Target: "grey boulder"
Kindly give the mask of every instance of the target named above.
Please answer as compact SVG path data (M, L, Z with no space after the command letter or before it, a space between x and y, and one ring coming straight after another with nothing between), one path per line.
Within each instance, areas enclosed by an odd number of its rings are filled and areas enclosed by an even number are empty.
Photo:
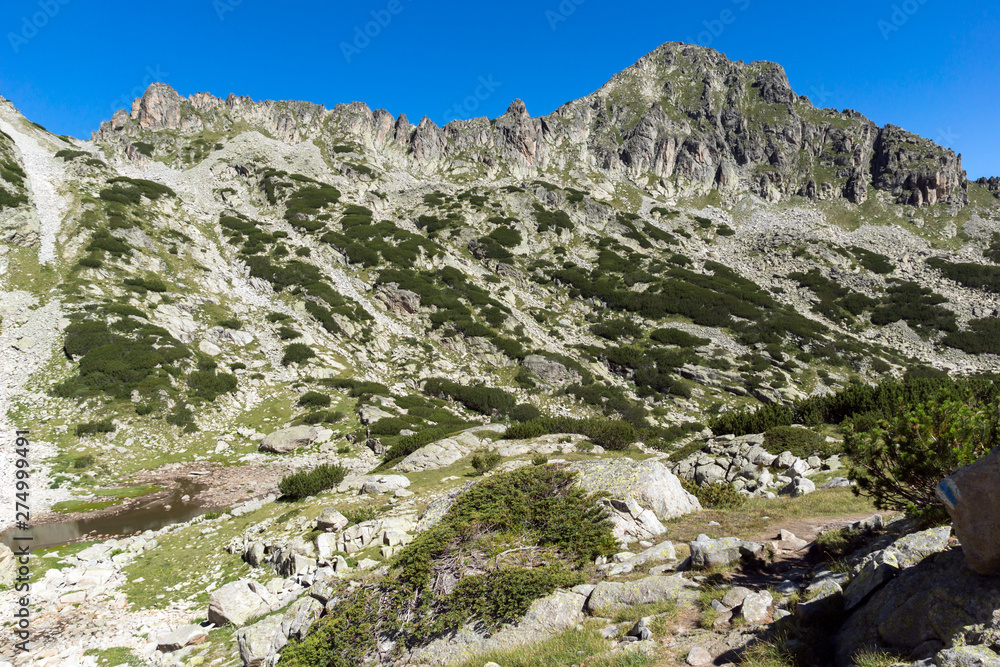
M210 598L208 614L208 621L220 627L229 624L236 626L242 626L252 618L268 612L277 607L279 601L262 584L251 580L240 580L225 585L213 592Z
M569 469L578 472L576 483L589 493L605 492L613 498L625 500L634 499L644 507L651 509L658 519L663 520L675 518L702 509L699 501L682 487L680 481L663 463L654 460L638 461L625 457L613 459L597 459L570 463Z
M261 442L258 449L278 453L287 453L311 444L317 439L319 433L316 428L309 426L295 426L268 434Z
M980 574L1000 574L1000 505L996 501L997 490L1000 486L1000 449L970 465L961 468L941 482L936 490L937 495L945 506L953 521L955 533L961 543L969 565Z

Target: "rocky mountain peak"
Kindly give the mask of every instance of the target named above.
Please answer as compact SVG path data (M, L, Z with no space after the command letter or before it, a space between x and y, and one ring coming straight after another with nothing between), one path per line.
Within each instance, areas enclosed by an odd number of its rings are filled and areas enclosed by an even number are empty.
M133 105L128 121L120 115L103 124L94 139L135 155L128 147L136 140L156 146L159 154L177 154L184 137L208 130L227 135L235 125L253 127L288 144L322 138L332 145L356 144L371 152L371 158L417 174L476 165L479 172L518 177L541 176L545 170L564 170L580 179L599 171L611 179L638 183L650 193L671 197L704 194L716 188L730 201L751 194L772 202L798 195L818 200L842 198L856 204L867 200L870 187L890 194L897 202L920 206L942 201L961 207L968 201L960 155L895 127L879 128L858 112L816 108L793 91L783 68L776 63L732 61L714 49L673 42L655 49L590 95L570 103L542 118L532 118L519 98L490 126L479 121L454 121L442 129L426 116L414 129L406 118L356 102L329 108L305 102L256 101L230 94L225 101L203 92L186 99L166 84L154 83ZM182 137L163 135L162 130L180 130Z

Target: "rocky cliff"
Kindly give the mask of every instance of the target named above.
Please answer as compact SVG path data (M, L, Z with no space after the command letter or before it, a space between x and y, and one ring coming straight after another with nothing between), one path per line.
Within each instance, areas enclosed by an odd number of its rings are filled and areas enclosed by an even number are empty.
M892 125L880 128L857 112L818 109L791 89L783 68L773 62L737 63L710 49L670 42L651 52L593 94L567 104L546 117L532 117L519 99L495 121L483 118L452 122L441 128L425 117L414 127L403 114L396 118L383 109L372 111L363 103L339 104L333 110L303 102L257 102L233 95L223 100L201 92L185 99L165 84L153 84L129 112L120 111L93 136L97 142L121 144L126 151L150 132L180 130L180 136L155 136L156 156L174 151L181 137L209 131L226 134L243 124L289 144L323 137L336 145L358 145L382 162L420 174L468 169L490 178L531 178L554 170L586 183L595 171L609 177L625 177L669 196L704 194L715 188L731 197L750 192L774 202L795 194L814 199L844 198L856 204L866 200L869 187L892 194L897 202L918 206L943 201L962 207L968 202L966 179L959 155Z

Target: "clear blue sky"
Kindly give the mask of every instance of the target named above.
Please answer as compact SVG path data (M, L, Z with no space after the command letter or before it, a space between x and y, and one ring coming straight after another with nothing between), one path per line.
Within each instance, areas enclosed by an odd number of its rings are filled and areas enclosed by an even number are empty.
M356 99L417 121L426 114L439 125L454 117L501 115L514 98L523 98L531 115L542 115L601 86L607 79L665 41L689 41L713 47L740 61L769 60L783 64L796 91L827 107L857 109L880 124L891 122L962 152L970 178L1000 174L1000 3L962 0L847 0L835 3L746 0L706 0L698 3L655 0L552 0L467 3L454 1L360 0L349 2L234 0L173 0L163 3L69 0L5 0L0 17L0 94L12 100L28 117L57 133L85 138L118 108L126 107L154 77L188 95L204 90L223 97L232 92L258 99L302 99L331 106ZM369 22L380 18L384 25L368 25L372 37L344 51Z

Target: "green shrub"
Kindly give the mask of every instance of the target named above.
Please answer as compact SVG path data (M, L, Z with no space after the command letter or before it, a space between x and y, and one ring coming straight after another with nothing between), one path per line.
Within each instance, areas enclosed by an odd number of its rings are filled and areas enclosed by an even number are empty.
M849 249L863 267L875 273L884 275L891 273L895 268L887 256L857 247L853 247Z
M824 437L809 429L790 426L778 426L766 431L764 439L764 449L773 454L779 454L785 451L789 451L799 458L806 458L815 455L825 458L837 454L839 450L834 443L827 443Z
M115 427L111 420L107 419L106 420L94 421L78 424L75 428L75 433L77 437L83 437L94 434L109 433L114 431Z
M681 479L682 487L697 498L703 507L707 509L734 510L741 508L746 503L746 496L739 493L731 483L718 483L702 486L685 479Z
M641 336L643 332L642 328L637 325L633 322L623 319L609 320L590 326L591 333L611 341L618 341L624 338L632 339Z
M286 346L283 357L282 362L284 366L303 363L316 356L315 352L307 345L299 343L293 343Z
M501 455L495 451L491 450L478 450L473 455L470 461L471 466L475 469L478 474L482 475L498 466L502 461Z
M93 252L79 259L79 265L88 268L100 268L103 266L103 262L100 253L96 252Z
M331 405L332 400L329 395L314 391L308 391L299 398L297 402L298 405L304 407L327 407Z
M213 370L199 370L191 373L188 378L188 384L191 390L190 395L194 397L198 397L210 402L214 401L217 396L235 391L237 387L237 379L233 374L218 373Z
M440 378L431 378L426 381L424 388L425 393L434 396L446 396L461 403L470 409L487 415L492 414L507 415L515 406L516 401L512 394L504 390L480 386L467 387L451 381Z
M701 347L710 343L710 339L694 336L678 329L670 328L661 328L655 330L650 333L650 338L655 341L665 345L673 345L685 348Z
M55 157L60 158L67 162L73 161L77 158L87 156L90 154L88 152L69 149L63 149L56 152Z
M974 462L987 454L1000 443L1000 417L995 400L982 400L968 391L957 393L940 392L924 402L903 406L880 421L877 427L865 433L848 428L845 435L845 452L851 459L850 477L858 482L855 492L870 497L878 508L905 512L910 516L929 521L947 520L947 514L936 497L935 490L940 481L960 467Z
M75 469L85 469L94 465L96 461L95 457L89 453L81 456L74 457L71 461L71 467Z
M942 342L946 345L963 351L969 354L1000 354L1000 319L991 317L982 319L973 319L968 322L969 331L952 332L945 336Z
M281 495L294 499L298 499L313 495L337 485L346 477L346 469L337 464L323 464L311 470L299 472L283 477L278 485Z
M406 420L396 417L387 417L378 420L372 423L369 428L372 435L383 436L394 436L399 434L401 430L406 428L410 425Z
M225 328L225 329L238 330L242 329L244 323L238 319L231 318L229 319L225 319L218 322L218 326Z
M346 509L342 511L343 516L349 521L349 524L356 524L374 520L378 517L379 512L376 507L369 505L363 505L358 507Z
M546 465L548 462L548 457L539 453L538 455L533 456L532 460L532 464L537 466Z
M278 335L281 340L293 340L301 337L303 335L295 330L291 328L286 326L281 326L278 331Z
M510 411L509 416L513 421L520 422L525 422L537 419L543 416L541 412L535 405L521 403L517 405Z
M521 423L512 424L506 428L505 439L527 439L555 433L573 433L583 435L596 444L610 450L624 450L638 439L638 431L631 423L621 420L599 419L577 419L559 417L555 418L543 418Z

